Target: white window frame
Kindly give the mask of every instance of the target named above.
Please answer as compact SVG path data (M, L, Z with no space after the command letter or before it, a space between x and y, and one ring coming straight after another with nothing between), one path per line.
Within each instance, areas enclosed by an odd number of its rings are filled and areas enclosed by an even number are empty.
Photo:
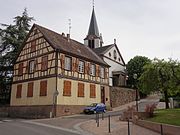
M101 66L100 73L101 78L105 78L105 69L106 68L102 67Z
M84 61L80 60L78 66L78 72L80 73L84 73L84 65L85 65Z
M31 60L30 62L29 60L29 73L33 73L35 69L35 60Z
M91 64L90 67L90 75L95 76L96 71L96 67L95 64Z
M71 70L72 68L72 61L71 57L69 57L65 56L65 68L64 66L65 70Z

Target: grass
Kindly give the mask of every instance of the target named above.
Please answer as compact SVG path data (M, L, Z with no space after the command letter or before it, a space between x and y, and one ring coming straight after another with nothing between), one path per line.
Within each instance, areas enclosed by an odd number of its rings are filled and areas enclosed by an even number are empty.
M154 114L155 115L151 118L146 119L153 122L163 123L173 125L180 126L180 108L176 108L178 109L163 109L155 110Z

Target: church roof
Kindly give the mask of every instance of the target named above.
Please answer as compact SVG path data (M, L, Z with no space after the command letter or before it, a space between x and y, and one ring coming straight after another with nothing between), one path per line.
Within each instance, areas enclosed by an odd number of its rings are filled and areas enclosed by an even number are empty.
M88 47L81 43L70 38L68 42L68 38L60 34L48 29L43 27L36 24L34 24L34 28L35 27L42 33L44 37L49 43L52 47L62 52L67 52L69 54L84 58L98 63L101 64L108 66L99 56Z
M124 65L125 65L125 62L116 44L111 44L109 45L108 45L101 47L93 49L93 50L97 55L102 56L107 52L113 47L115 46L122 60Z
M102 54L103 55L104 54L114 46L114 44L110 44L112 45L109 45L97 48L93 49L93 50L96 54L101 55Z
M95 14L94 7L93 9L91 19L89 27L88 35L97 35L95 36L99 37L99 32L97 23Z

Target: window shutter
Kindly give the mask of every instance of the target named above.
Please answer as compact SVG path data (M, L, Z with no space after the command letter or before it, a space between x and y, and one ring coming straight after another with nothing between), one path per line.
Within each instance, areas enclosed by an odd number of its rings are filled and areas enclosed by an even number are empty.
M72 71L75 72L76 64L76 58L73 57L72 60Z
M88 74L92 74L90 72L90 65L91 67L90 63L88 63L87 68L88 71L87 72Z
M108 68L105 68L105 77L104 75L105 79L107 79L108 71L107 72Z
M63 94L65 96L71 96L71 81L64 81L64 85Z
M41 81L40 84L40 96L47 96L47 80L43 81Z
M21 98L22 88L22 84L21 84L17 85L17 87L16 98Z
M96 65L96 77L99 77L99 65Z
M90 98L96 98L96 88L94 84L90 84Z
M79 59L77 57L76 59L76 68L75 69L77 73L78 71L79 63Z
M36 40L35 40L31 42L31 52L32 52L36 51Z
M23 63L20 63L18 66L18 74L20 77L23 73Z
M64 54L61 54L60 58L61 62L61 68L64 69L65 65L65 58Z
M28 86L27 97L33 97L33 87L34 83L32 82L27 84L29 85Z
M85 62L84 63L85 74L89 73L88 72L88 64L89 63Z
M48 56L45 56L41 58L41 70L44 71L48 69Z
M78 83L78 97L84 97L84 83Z

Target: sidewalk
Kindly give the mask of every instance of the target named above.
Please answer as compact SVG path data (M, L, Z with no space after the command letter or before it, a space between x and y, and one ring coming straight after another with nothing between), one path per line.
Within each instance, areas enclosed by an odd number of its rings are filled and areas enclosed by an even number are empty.
M81 129L86 131L93 135L127 135L128 133L128 123L123 121L121 121L120 122L119 117L115 116L117 117L112 117L111 120L111 133L109 133L108 126L108 118L103 119L105 120L100 119L99 126L98 128L95 120L91 120L85 123L84 123L81 125L80 126ZM134 124L130 123L130 131L131 135L159 135L159 134L148 129L146 129L142 127L138 126Z

